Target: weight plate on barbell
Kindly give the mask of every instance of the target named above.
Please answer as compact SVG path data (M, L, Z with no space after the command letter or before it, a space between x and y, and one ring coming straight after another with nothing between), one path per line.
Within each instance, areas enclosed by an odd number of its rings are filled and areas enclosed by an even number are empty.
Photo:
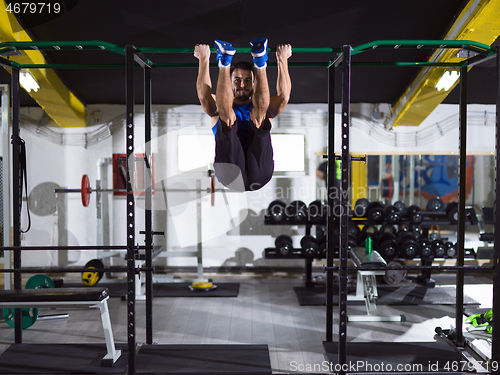
M33 325L36 321L38 317L38 308L21 308L21 326L23 330L28 328ZM15 328L14 308L3 308L3 316L5 321L10 327Z
M49 276L41 274L37 274L29 278L25 285L25 289L33 289L50 288L54 288L55 286L54 282L53 281Z
M81 198L83 206L85 207L89 206L90 200L90 196L91 190L90 183L88 175L86 175L86 174L82 176L81 187Z
M92 286L96 284L100 281L103 276L104 272L100 271L83 271L81 277L83 283L88 286ZM101 269L105 267L102 261L98 259L91 259L85 266L85 268L90 270L95 269Z
M36 274L28 279L25 285L25 289L35 289L54 288L55 286L54 282L49 276L41 274ZM21 326L23 330L28 328L33 325L36 321L38 317L38 308L21 308ZM11 308L3 308L3 316L6 323L13 328L15 328L15 318L14 313L15 309Z
M405 278L407 274L407 270L398 270L396 269L392 270L388 269L384 275L382 277L385 283L389 285L394 285L404 281ZM397 261L390 261L387 266L390 267L400 267L405 264L404 263Z

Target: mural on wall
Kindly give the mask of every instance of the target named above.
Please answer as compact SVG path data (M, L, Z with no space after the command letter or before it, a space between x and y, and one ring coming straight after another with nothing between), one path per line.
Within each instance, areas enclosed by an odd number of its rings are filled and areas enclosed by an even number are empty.
M409 184L408 173L414 173L415 189L415 196L418 196L419 190L422 197L427 200L437 197L441 199L444 203L458 201L458 168L459 157L455 155L422 155L421 163L418 162L413 171L409 171L409 162L407 157L401 155L399 158L400 171L399 176L400 188L399 193L401 198L404 194L408 195L409 191ZM380 162L384 163L384 175L382 176L380 189L383 198L387 199L391 199L393 195L392 156L388 155L379 157L377 156L370 156L368 162L368 185L373 186L380 185L378 180L380 171L379 166ZM466 157L466 186L465 193L466 201L471 195L473 190L474 170L474 166L477 160L475 156L470 155Z
M420 178L418 169L412 172L415 173L415 188L418 189L420 184L420 192L423 198L430 200L431 198L438 197L445 203L458 201L458 165L459 157L454 155L424 155L422 159ZM475 156L466 156L466 180L465 199L467 200L472 193L473 185L474 164L476 160ZM403 179L404 167L400 175L401 187L403 184ZM401 161L402 167L405 163ZM407 184L406 192L409 186Z

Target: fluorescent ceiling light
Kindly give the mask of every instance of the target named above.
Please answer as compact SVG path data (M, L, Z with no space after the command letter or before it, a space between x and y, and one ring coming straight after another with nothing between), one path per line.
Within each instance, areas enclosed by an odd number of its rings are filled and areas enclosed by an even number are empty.
M23 88L28 92L34 91L37 92L40 88L38 81L35 78L29 70L21 70L19 80L20 78L20 83Z
M442 90L448 91L455 83L459 77L459 75L458 71L446 71L438 81L435 86L437 90L441 91Z

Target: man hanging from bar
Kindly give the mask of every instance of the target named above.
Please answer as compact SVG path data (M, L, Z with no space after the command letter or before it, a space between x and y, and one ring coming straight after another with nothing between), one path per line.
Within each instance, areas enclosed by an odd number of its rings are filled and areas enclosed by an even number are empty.
M215 45L217 51L216 58L220 70L215 95L211 94L212 88L209 70L210 47L205 44L195 45L194 54L199 60L199 69L197 81L197 92L202 108L212 119L212 129L216 142L216 152L214 164L215 173L218 179L224 186L237 191L251 191L260 189L270 181L274 170L273 151L270 133L272 125L271 120L280 114L285 108L289 100L291 91L291 81L288 70L288 58L293 54L290 44L278 45L276 51L278 74L276 87L277 95L270 96L267 74L267 38L259 38L250 42L253 64L246 62L238 62L231 69L231 63L236 50L230 43L216 40Z

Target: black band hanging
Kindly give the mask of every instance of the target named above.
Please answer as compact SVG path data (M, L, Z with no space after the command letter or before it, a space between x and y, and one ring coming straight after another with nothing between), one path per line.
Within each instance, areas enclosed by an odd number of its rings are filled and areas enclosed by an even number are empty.
M27 167L26 148L25 141L21 138L17 136L11 135L11 144L20 146L20 175L19 173L20 180L20 184L21 192L20 196L21 198L20 207L20 211L22 211L22 206L23 180L24 178L24 188L26 192L26 207L28 219L28 226L26 230L21 229L21 233L26 233L30 230L31 226L31 221L29 209L28 199L27 176Z

